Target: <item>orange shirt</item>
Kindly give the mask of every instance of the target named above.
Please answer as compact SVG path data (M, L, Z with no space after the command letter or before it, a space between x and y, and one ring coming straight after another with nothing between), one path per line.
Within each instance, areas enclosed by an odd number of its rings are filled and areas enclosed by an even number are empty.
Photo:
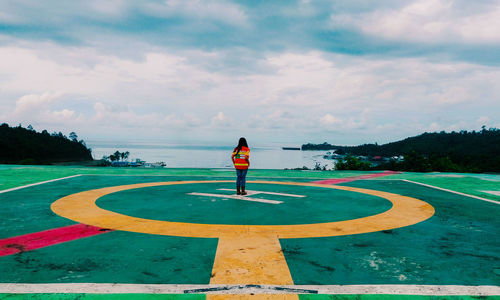
M250 149L246 147L243 146L239 152L237 154L237 149L236 147L233 151L234 161L234 165L236 169L248 169L249 165L248 161Z

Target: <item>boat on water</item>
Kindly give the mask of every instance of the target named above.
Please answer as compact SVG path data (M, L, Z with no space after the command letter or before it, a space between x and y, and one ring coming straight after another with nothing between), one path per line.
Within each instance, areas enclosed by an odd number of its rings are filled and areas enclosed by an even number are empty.
M282 147L282 150L301 150L301 148L299 147Z
M344 157L344 155L342 155L334 153L332 154L331 152L327 152L327 154L322 157L325 159L330 159L334 160L336 159L340 159Z

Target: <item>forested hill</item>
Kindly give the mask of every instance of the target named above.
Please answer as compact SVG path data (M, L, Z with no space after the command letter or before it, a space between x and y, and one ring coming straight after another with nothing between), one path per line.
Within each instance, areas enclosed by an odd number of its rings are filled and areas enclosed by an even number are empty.
M403 140L380 145L376 144L365 144L357 146L344 146L332 145L327 143L321 144L308 144L302 145L302 150L329 150L336 149L338 154L350 153L354 155L359 155L374 156L378 155L383 156L391 156L400 155L414 151L427 155L449 155L453 154L462 156L467 155L500 155L500 129L493 128L488 130L476 131L470 132L466 131L446 133L447 132L433 133L424 133L414 137L410 137Z
M373 144L365 144L357 146L339 146L326 143L317 145L311 144L302 145L302 150L331 150L336 149L336 153L341 154L349 153L353 155L393 157L391 156L414 154L423 156L430 159L443 158L449 159L453 163L464 167L463 170L492 171L498 172L500 169L500 129L492 128L488 129L484 128L480 131L474 131L470 132L466 131L447 133L443 131L438 133L425 133L414 137L410 137L402 140L381 145Z
M7 164L46 164L64 162L91 161L92 159L91 150L87 148L83 140L78 141L77 136L73 131L68 138L60 132L50 134L45 130L40 133L33 130L31 126L24 128L20 126L16 127L11 127L5 123L0 126L0 163Z

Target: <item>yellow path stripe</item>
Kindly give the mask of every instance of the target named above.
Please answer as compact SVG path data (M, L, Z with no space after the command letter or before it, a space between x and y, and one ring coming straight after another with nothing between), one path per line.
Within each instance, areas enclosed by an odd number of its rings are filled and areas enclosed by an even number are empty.
M286 261L277 236L262 236L249 234L244 235L224 237L220 237L211 276L210 284L270 284L293 285L293 281ZM298 295L294 294L263 294L251 295L245 294L221 294L217 295L207 295L207 300L245 299L298 300Z
M240 236L221 237L218 244L216 256L211 277L210 284L276 284L289 285L293 284L292 278L290 273L277 236L266 236L242 235Z

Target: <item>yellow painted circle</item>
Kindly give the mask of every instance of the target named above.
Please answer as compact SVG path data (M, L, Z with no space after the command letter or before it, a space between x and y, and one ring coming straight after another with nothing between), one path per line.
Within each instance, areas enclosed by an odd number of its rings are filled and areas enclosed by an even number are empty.
M294 182L256 181L247 181L251 183L288 185L329 188L357 192L385 198L393 204L392 208L382 213L366 217L343 221L310 224L288 225L244 225L204 224L164 221L138 218L117 213L99 208L95 203L98 198L111 193L125 190L157 186L187 184L235 182L232 180L219 180L215 181L187 181L143 183L110 187L86 191L70 195L59 199L52 203L51 208L56 214L81 223L104 228L135 232L163 235L176 236L213 238L246 235L270 235L282 238L303 238L337 236L365 233L392 229L412 225L423 221L434 215L434 208L426 202L413 198L387 192L344 186Z

